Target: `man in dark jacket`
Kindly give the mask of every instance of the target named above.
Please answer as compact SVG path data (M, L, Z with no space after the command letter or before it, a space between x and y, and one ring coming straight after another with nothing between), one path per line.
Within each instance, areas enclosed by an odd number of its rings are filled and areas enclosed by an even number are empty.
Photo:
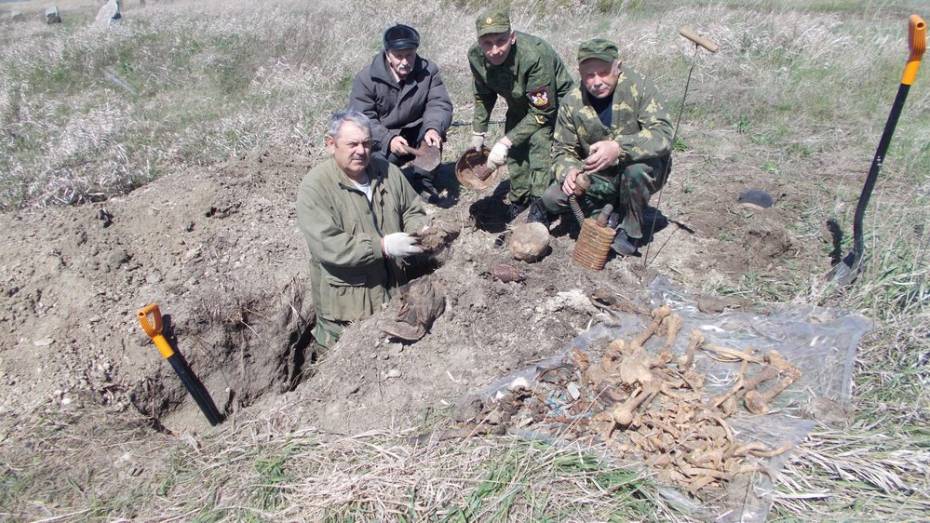
M435 64L417 54L420 38L416 30L409 26L398 24L387 29L383 36L384 51L375 56L371 64L360 72L354 80L349 102L349 108L362 112L372 120L373 151L397 165L401 165L413 159L411 151L423 144L440 148L452 120L452 103ZM433 173L414 167L406 174L414 187L425 199L434 203L439 198L433 183Z

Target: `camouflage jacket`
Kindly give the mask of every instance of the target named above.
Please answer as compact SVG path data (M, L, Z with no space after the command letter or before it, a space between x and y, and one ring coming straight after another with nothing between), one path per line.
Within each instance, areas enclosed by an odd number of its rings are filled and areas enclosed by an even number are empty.
M468 58L474 81L473 90L475 101L473 128L476 132L486 132L491 112L495 106L498 94L508 103L506 132L513 145L523 144L538 129L545 126L553 128L560 98L568 93L573 84L572 80L560 58L550 45L538 37L517 32L516 40L505 62L497 67L487 62L481 49L475 44L468 52Z
M589 155L590 145L603 140L613 140L619 143L621 150L619 165L604 170L600 174L615 175L630 163L664 156L670 154L673 128L667 111L652 82L628 67L623 67L613 95L611 128L605 127L590 104L587 91L582 87L575 88L562 100L558 113L553 140L553 173L558 181L562 181L570 169L583 169L583 160Z
M387 234L397 232L414 232L427 224L425 211L416 194L397 167L375 157L367 168L372 192L371 202L338 167L332 158L312 169L304 178L298 190L297 209L298 227L304 235L311 253L310 272L313 298L317 314L330 320L353 321L368 317L390 300L390 288L405 281L404 275L398 263L383 256L380 239Z

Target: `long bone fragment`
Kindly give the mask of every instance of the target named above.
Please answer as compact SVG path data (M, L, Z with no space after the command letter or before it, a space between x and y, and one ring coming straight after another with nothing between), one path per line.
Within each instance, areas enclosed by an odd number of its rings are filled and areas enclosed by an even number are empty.
M738 446L728 452L728 457L739 457L749 455L765 458L770 458L784 453L795 446L790 443L785 443L778 447L773 449L760 442L754 442Z
M752 354L753 350L751 348L744 351L709 343L704 343L699 347L703 350L714 353L719 361L730 362L743 360L752 363L763 364L763 359Z
M679 368L683 372L685 372L692 368L695 354L699 347L703 344L704 340L703 334L698 329L694 329L690 334L689 339L689 343L685 355L678 358L676 362Z
M718 408L731 397L741 390L745 382L745 374L748 368L749 359L743 359L740 368L738 375L732 387L726 392L716 397L710 399L710 403L714 408Z
M647 328L630 343L640 347L644 345L656 332L664 319L671 314L671 310L667 305L663 305L652 311L653 320Z
M773 350L766 354L765 359L771 367L777 369L782 376L780 380L766 391L762 392L756 389L746 391L744 399L744 405L751 413L759 415L766 414L769 410L769 405L771 401L792 384L800 377L800 371L781 356L778 352Z
M675 342L683 324L682 318L677 314L671 313L665 320L663 324L667 330L666 342L660 351L670 351L672 348Z
M751 377L744 380L740 387L735 386L722 396L714 399L712 404L717 407L731 397L745 390L744 394L754 390L763 382L776 378L778 375L778 369L767 364L763 369Z
M633 395L625 402L619 405L611 412L611 416L616 424L625 429L632 423L634 415L634 411L639 408L642 404L647 402L653 398L658 392L658 387L644 387L638 393Z

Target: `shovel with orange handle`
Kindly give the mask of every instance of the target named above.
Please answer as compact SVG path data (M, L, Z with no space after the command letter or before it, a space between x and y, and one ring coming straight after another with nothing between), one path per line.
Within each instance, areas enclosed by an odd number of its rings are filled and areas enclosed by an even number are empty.
M137 311L137 316L143 330L152 340L162 357L169 362L184 385L212 426L216 425L221 422L222 418L208 392L190 368L182 356L175 351L162 333L162 318L158 304L152 303Z
M853 227L854 241L853 249L827 274L827 278L840 285L847 285L853 282L861 271L861 262L864 250L863 231L863 218L898 120L910 87L915 80L926 45L926 22L916 14L909 17L908 40L910 54L904 70L898 92L893 104L855 211Z

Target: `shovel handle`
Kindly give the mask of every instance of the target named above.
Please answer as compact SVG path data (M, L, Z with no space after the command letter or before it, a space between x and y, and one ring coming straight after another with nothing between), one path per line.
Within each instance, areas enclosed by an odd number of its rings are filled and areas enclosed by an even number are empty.
M716 53L719 49L719 45L707 38L700 35L688 26L683 26L679 28L679 34L691 41L695 44L704 48L711 53Z
M908 40L910 55L902 76L901 83L908 86L912 85L916 78L920 65L921 60L926 48L926 32L927 28L926 23L919 15L914 14L909 17Z
M162 334L163 325L160 310L157 304L152 303L137 311L137 317L143 330L152 340L162 357L167 359L176 354L167 340ZM151 321L148 317L151 316Z

